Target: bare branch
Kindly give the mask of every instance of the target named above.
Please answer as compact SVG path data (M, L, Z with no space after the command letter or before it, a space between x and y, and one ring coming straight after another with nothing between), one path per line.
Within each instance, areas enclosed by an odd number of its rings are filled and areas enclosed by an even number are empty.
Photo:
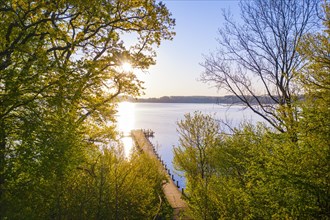
M274 128L281 132L286 131L292 124L288 123L285 117L294 118L296 114L296 110L292 108L292 104L298 95L296 92L297 85L295 83L295 71L305 65L296 50L302 35L315 30L315 24L320 21L316 15L320 3L316 0L304 0L300 1L280 0L276 1L266 0L254 0L250 1L240 1L242 24L238 24L229 16L224 14L225 23L224 28L220 29L218 42L220 47L216 52L216 56L212 54L204 59L204 63L200 64L204 67L204 71L201 77L202 81L214 84L220 89L223 89L237 96L246 106L269 122ZM286 109L286 114L281 113L276 109ZM264 97L268 97L269 103L264 102ZM279 105L276 107L272 106L275 104Z

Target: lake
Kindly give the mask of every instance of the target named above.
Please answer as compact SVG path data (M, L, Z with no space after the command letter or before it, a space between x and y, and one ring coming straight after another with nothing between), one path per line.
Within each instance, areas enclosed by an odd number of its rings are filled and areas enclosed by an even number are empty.
M169 168L174 171L172 163L173 155L173 146L177 146L178 144L179 137L177 133L177 121L184 119L184 115L187 113L192 113L196 111L200 111L203 113L214 115L216 119L226 120L236 127L241 121L245 120L254 122L263 120L249 109L243 109L243 107L239 105L230 105L232 106L217 104L166 103L137 103L123 102L119 104L117 117L118 123L118 129L126 135L129 135L130 131L134 129L150 129L155 132L155 136L150 139ZM131 138L125 137L123 141L125 148L125 154L128 155L133 145ZM179 181L180 186L185 187L184 178L179 176L177 171L174 178Z

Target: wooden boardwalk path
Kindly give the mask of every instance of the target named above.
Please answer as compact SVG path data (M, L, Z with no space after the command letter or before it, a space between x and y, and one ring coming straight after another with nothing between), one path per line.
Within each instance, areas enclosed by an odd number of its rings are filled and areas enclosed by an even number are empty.
M187 205L186 203L182 198L182 194L160 161L159 161L151 143L150 142L146 137L143 131L141 130L133 130L131 133L133 139L138 147L145 153L159 162L159 167L160 171L166 174L168 180L164 182L163 187L163 191L170 205L173 209L174 210L173 219L191 219L184 214L186 209L187 209Z

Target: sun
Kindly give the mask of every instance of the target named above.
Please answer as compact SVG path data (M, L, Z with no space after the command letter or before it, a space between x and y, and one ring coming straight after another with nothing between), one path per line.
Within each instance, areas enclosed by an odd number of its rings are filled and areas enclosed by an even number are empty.
M121 66L121 69L125 72L132 72L133 70L132 64L128 62L123 62Z

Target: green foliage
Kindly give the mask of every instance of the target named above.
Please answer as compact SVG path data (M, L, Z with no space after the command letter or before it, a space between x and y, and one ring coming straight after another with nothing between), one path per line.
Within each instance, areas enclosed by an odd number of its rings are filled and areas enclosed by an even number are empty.
M330 43L329 39L330 29L330 3L325 1L323 7L324 11L323 22L325 29L320 33L305 36L300 46L299 51L304 57L307 62L303 72L300 73L300 80L306 91L306 100L301 103L302 112L301 113L301 122L299 125L301 144L304 149L307 149L311 152L309 157L306 160L306 170L305 175L314 181L303 181L305 189L311 192L317 200L318 208L315 212L322 217L326 216L329 218L330 214L329 191L330 185L329 166L330 148L329 144L330 134L330 76L329 72L330 64L330 60L329 56L330 50Z
M293 102L291 107L295 109L298 117L292 120L292 126L282 133L276 132L265 125L261 124L256 125L244 124L239 128L235 128L230 135L211 133L213 137L221 137L207 147L213 151L204 151L203 157L208 159L204 161L198 159L197 149L194 140L196 140L195 129L199 130L199 134L208 133L209 127L213 128L215 121L207 123L207 116L198 115L199 120L191 120L188 116L185 121L179 123L179 131L184 123L186 132L179 132L185 144L180 143L176 150L174 160L186 174L187 180L187 199L195 219L205 219L205 206L198 206L201 201L211 207L213 212L208 214L208 219L330 219L329 191L330 187L329 164L330 148L329 144L330 136L330 77L329 73L330 65L329 55L330 51L329 35L330 27L330 4L325 1L324 6L324 28L323 33L309 34L301 38L298 50L305 63L304 67L294 73L305 92L302 100ZM212 167L212 171L208 177L207 185L196 176L190 162L194 161L194 167ZM291 120L281 113L287 110L278 109L279 121ZM192 154L190 149L195 149Z
M213 118L209 115L204 115L200 112L196 112L192 115L189 113L185 115L185 119L179 122L178 123L178 131L180 135L179 141L180 145L174 150L175 157L174 162L178 169L181 169L186 171L188 170L187 174L191 178L201 177L203 179L207 178L212 172L212 167L208 166L210 165L208 156L210 151L212 151L212 147L217 144L218 138L218 133L219 129L218 124L214 122Z
M184 120L178 122L178 131L180 135L179 141L180 145L174 149L174 165L176 169L184 171L185 173L187 184L187 192L190 196L188 202L192 212L190 215L197 218L206 219L211 218L213 208L209 203L208 193L209 189L210 179L214 171L211 161L210 162L213 149L219 141L218 133L219 129L218 125L210 115L204 115L200 112L196 112L192 115L187 113Z
M123 156L114 149L105 149L101 154L91 160L72 168L67 174L61 178L55 176L52 178L45 179L41 182L28 182L24 188L22 185L20 191L12 194L8 201L7 213L11 218L18 219L24 218L35 219L61 218L66 219L150 219L159 214L168 207L163 204L159 213L158 206L160 199L164 200L161 185L161 181L164 177L160 175L153 160L151 160L144 155L133 154L130 161L124 159ZM35 177L30 177L31 181L39 180ZM30 206L26 204L26 199L29 199ZM15 186L16 191L19 186Z
M81 171L77 173L78 184L75 184L70 191L71 196L69 198L67 212L66 218L83 219L150 219L157 215L157 206L160 202L159 197L162 197L161 181L162 177L159 173L153 161L143 155L132 155L131 161L125 160L113 150L106 149L103 155L99 156L95 162L88 167L80 167ZM76 197L77 195L82 197Z
M125 62L130 62L134 68L146 69L155 62L154 47L160 45L162 40L172 39L174 21L164 4L153 1L92 0L87 3L79 0L58 1L6 0L0 3L0 185L0 219L55 219L66 218L71 219L104 218L109 215L116 219L133 214L142 218L154 215L155 209L149 204L158 202L159 187L146 181L155 181L155 172L141 174L140 159L136 159L136 168L122 157L113 155L113 150L103 150L115 145L114 114L118 95L139 95L143 85L133 72L125 72L119 67ZM136 180L138 184L130 190L122 190ZM131 45L125 45L123 39L132 39Z
M328 173L329 169L327 161L328 155L328 149L324 149L316 142L311 145L306 145L305 139L299 139L298 143L292 141L290 135L274 133L263 125L253 126L246 123L242 128L236 129L232 135L222 135L220 143L211 146L214 150L206 156L209 158L209 165L213 167L213 171L208 179L206 188L205 182L195 177L193 180L187 174L187 200L194 217L198 219L205 219L205 208L198 203L206 200L207 207L213 211L208 213L208 219L295 219L299 218L308 219L327 219L327 207L329 183ZM192 180L195 184L189 184Z

